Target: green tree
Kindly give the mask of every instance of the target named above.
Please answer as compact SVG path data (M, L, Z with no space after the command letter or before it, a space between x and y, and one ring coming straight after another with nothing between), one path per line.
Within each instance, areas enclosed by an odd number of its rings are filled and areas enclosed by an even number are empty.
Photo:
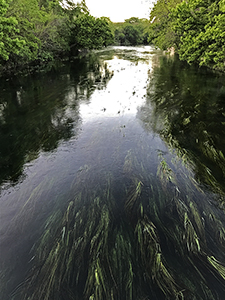
M113 43L113 35L108 22L103 18L97 18L97 19L92 16L88 14L85 14L75 19L74 23L73 32L71 43L78 49L98 49L104 46L106 46L112 43Z
M199 65L221 70L225 70L225 0L190 0L186 1L178 0L158 0L155 4L150 14L149 41L164 50L173 46L179 55L180 59L185 60L189 63L195 63Z
M98 48L103 46L107 46L114 43L114 36L112 32L111 25L111 21L104 17L100 17L102 18L97 18L95 24L94 28L95 42L97 46L99 44Z
M25 45L25 40L20 38L21 37L17 34L19 33L18 22L16 18L11 16L12 17L7 17L8 5L8 3L4 0L0 0L0 56L2 60L7 61L12 53L18 54L20 51Z
M125 44L128 45L133 45L131 46L137 45L142 43L142 37L139 30L133 26L131 25L126 25L123 30L125 37Z
M124 45L125 43L125 34L121 31L123 30L117 29L116 28L114 33L115 37L115 43L119 45Z
M8 68L16 68L28 64L39 64L67 54L72 54L71 47L76 49L83 48L93 49L102 47L113 43L114 39L111 21L105 17L97 19L90 15L85 0L77 3L69 0L64 1L60 0L0 0L0 48L1 70Z
M116 23L114 26L115 43L121 45L131 45L148 44L148 33L147 28L149 27L149 23L147 19L140 19L136 17L130 17L132 18L126 19L124 23Z
M149 43L153 43L154 44L158 47L164 50L175 45L176 43L176 34L173 29L172 27L172 23L171 14L173 10L182 0L158 0L155 4L150 14L150 21L151 25L149 27L149 37L148 39Z
M220 1L215 1L191 0L187 2L183 2L175 8L173 15L173 23L174 29L179 37L178 51L180 58L189 62L190 63L196 63L201 66L204 65L209 67L223 70L225 66L225 9L224 0Z
M21 61L24 63L32 61L38 58L40 60L53 59L53 57L69 49L68 43L69 43L70 26L68 17L64 14L63 10L59 5L59 1L49 1L27 0L13 0L10 5L8 15L14 16L19 21L18 26L20 30L20 34L26 42L26 46L18 53L20 58L16 57L13 59L16 61Z
M65 13L69 16L70 20L71 21L72 21L78 17L85 14L89 14L89 11L87 6L85 0L80 1L82 2L73 3L75 2L68 0L64 0L66 1L59 1L61 2L61 6L63 6L64 10Z

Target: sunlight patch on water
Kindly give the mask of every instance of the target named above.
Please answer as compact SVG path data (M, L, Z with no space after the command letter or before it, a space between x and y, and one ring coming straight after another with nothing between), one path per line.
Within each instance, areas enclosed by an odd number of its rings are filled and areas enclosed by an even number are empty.
M105 89L100 90L96 89L91 98L89 103L82 103L80 107L80 112L82 120L86 122L97 118L114 117L118 117L122 115L136 115L138 107L144 104L146 95L146 87L148 83L148 73L151 68L151 60L144 62L133 62L126 60L120 59L115 55L112 60L106 62L110 71L114 73L113 77L109 82Z

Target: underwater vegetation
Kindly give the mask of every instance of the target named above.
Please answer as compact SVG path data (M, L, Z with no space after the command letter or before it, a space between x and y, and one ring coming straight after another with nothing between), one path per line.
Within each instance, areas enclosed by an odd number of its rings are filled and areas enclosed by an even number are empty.
M84 166L71 187L74 191L74 196L68 203L64 210L55 210L46 222L42 237L33 249L35 256L32 270L27 281L15 291L13 299L97 299L153 299L157 300L166 299L193 299L204 300L222 299L225 289L225 260L225 241L224 212L216 208L216 199L197 184L187 163L182 164L178 159L167 162L162 153L158 154L158 167L155 175L148 172L144 159L140 162L134 152L130 150L126 155L123 168L124 181L121 185L119 200L114 191L116 182L112 174L106 172L102 174L102 180L96 184L96 180L92 177L92 166Z
M149 74L150 80L144 105L140 107L137 116L145 130L142 139L139 135L140 131L131 137L113 135L121 126L128 135L126 119L114 124L111 131L99 132L99 125L88 139L88 144L93 144L79 169L73 170L68 180L63 180L68 170L64 167L57 169L61 176L63 182L56 188L60 180L56 178L58 174L48 173L35 188L31 188L22 196L26 199L7 234L15 229L14 233L29 239L29 233L37 223L41 224L30 253L29 272L26 279L10 294L10 300L71 300L214 300L224 300L225 288L225 238L224 187L223 183L225 161L223 152L225 115L223 107L223 89L219 89L217 100L211 101L213 89L207 87L212 83L205 84L205 78L191 73L191 69L174 71L174 62L168 61L159 67L155 66ZM87 100L96 87L103 88L112 76L105 65L101 72L89 72L89 77L76 75L80 85L75 93L76 99L82 94L82 100ZM116 151L111 151L110 147L103 147L109 140L105 139L109 132L118 140L114 140ZM198 88L198 78L203 81L204 90ZM165 143L165 147L154 138L156 134ZM102 168L101 162L102 156L106 161ZM133 60L135 56L131 52L128 57ZM150 131L154 136L146 139ZM64 190L60 195L60 189L65 184ZM100 64L96 64L96 70L100 70ZM74 166L68 157L68 165ZM115 162L115 168L110 166Z
M170 149L176 149L177 155L192 164L197 180L217 193L225 193L224 186L225 167L224 138L225 131L224 90L223 77L218 74L211 73L206 70L198 70L188 67L176 58L173 59L161 56L159 65L154 67L149 84L147 94L147 100L145 104L140 110L139 115L146 129L150 129L158 133L166 143Z

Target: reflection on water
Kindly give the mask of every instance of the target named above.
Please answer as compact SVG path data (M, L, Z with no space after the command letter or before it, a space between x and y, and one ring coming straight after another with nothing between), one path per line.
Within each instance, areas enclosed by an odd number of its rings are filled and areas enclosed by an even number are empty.
M223 82L223 77L218 74L213 74L204 70L198 70L183 65L179 60L171 61L165 57L161 57L162 63L154 69L148 89L148 96L145 104L139 112L140 117L142 120L146 129L152 129L160 135L166 143L178 151L193 163L196 178L204 184L208 185L216 191L221 191L225 192L224 186L225 168L224 150L225 148L225 109L224 105L225 89Z
M16 181L23 171L23 164L37 157L40 150L49 151L56 149L60 140L68 140L76 133L80 118L79 105L81 100L88 101L96 86L104 87L112 75L95 57L90 57L89 62L82 60L76 61L69 66L63 68L61 73L54 71L48 74L42 74L31 77L15 78L9 81L2 82L1 87L2 90L0 108L0 148L1 158L0 183L8 180L12 181Z
M223 103L224 87L221 76L189 67L174 58L165 57L160 51L147 47L113 47L92 53L89 57L73 62L49 73L2 82L0 111L1 215L1 299L156 299L196 299L200 300L223 299L225 284L225 219L223 207L224 193L224 155L223 138L225 118Z

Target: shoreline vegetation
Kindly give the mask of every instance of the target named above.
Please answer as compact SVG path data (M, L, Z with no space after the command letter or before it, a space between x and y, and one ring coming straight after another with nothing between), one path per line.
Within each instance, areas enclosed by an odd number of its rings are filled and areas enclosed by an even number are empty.
M48 65L57 60L66 61L87 54L94 49L100 49L112 45L120 45L131 46L143 44L148 44L147 39L147 34L148 20L131 17L123 23L114 23L107 17L96 18L91 16L84 0L80 2L75 3L71 1L51 0L0 0L0 25L1 29L0 40L0 76L16 75L19 73L25 74L45 69Z
M79 54L81 49L98 49L107 46L113 42L113 35L109 25L109 20L106 18L95 18L89 14L85 1L74 3L70 1L50 0L0 0L0 25L1 29L0 40L0 75L13 74L23 71L29 73L39 69L43 70L48 63L59 60L67 60Z
M68 60L94 49L100 49L110 45L134 46L139 45L153 45L167 52L178 54L180 59L199 66L204 66L215 70L224 71L225 67L225 0L194 0L184 1L180 0L156 1L150 13L149 20L132 17L121 23L114 23L107 17L96 18L91 15L84 0L80 2L53 0L0 0L0 76L16 75L20 73L25 74L37 71L43 71L48 64L58 60Z
M211 69L222 71L224 72L225 68L225 0L190 0L186 1L180 0L170 0L166 1L162 0L158 0L151 11L150 16L150 22L148 42L153 44L163 50L171 49L173 46L175 51L179 55L179 59L185 61L190 64L207 67Z

